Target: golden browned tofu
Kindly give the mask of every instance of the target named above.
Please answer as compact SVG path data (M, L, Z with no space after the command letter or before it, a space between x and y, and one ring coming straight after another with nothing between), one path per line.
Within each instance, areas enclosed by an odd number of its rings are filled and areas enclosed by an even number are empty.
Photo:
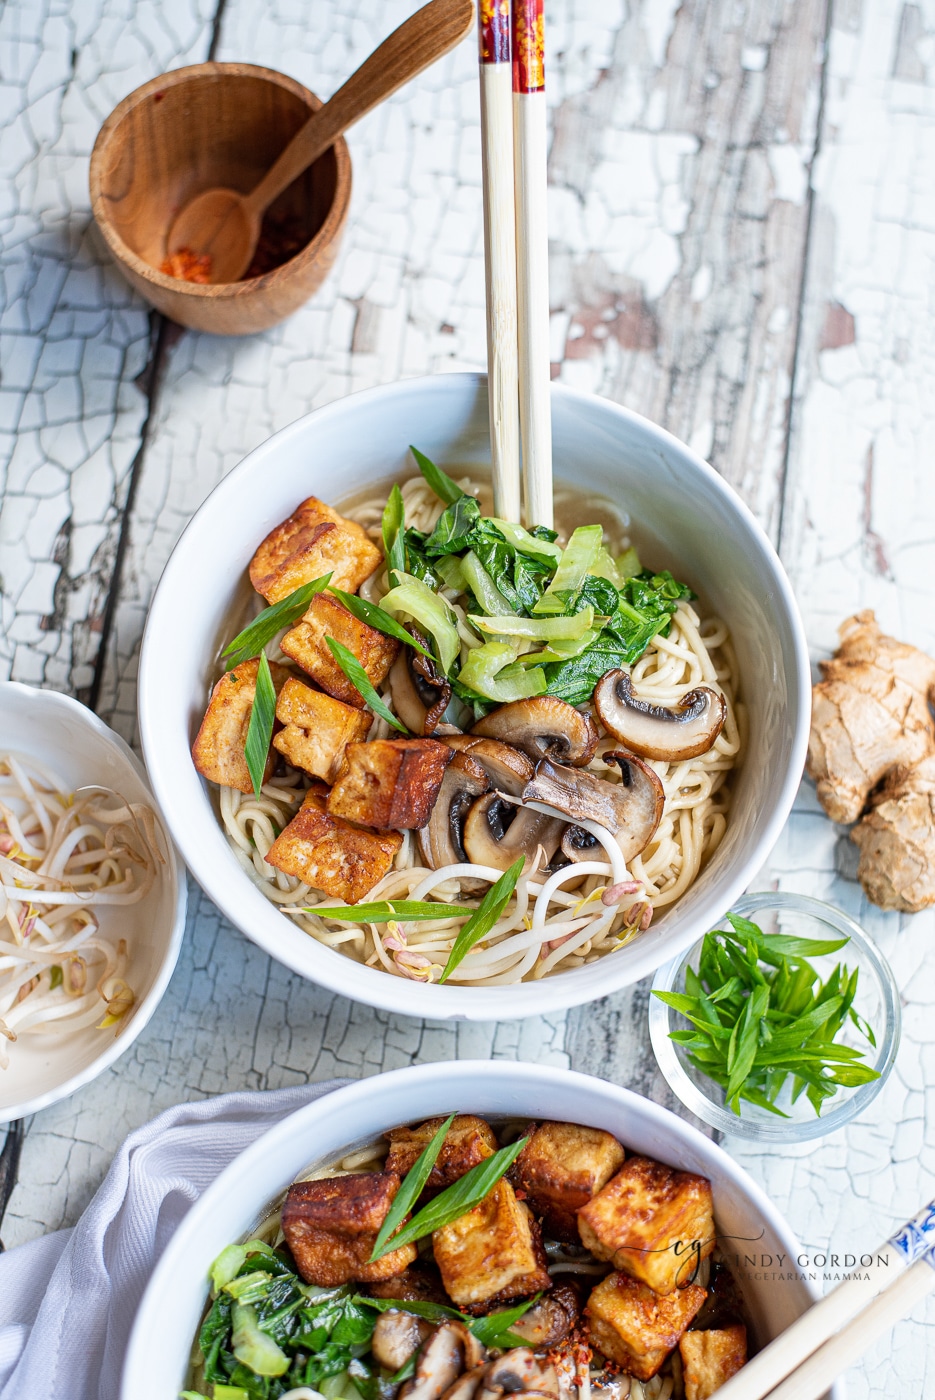
M482 1202L450 1224L435 1231L432 1237L434 1257L439 1267L446 1292L459 1307L470 1308L525 1296L549 1288L551 1283L537 1225L527 1208L517 1200L513 1188L502 1178Z
M322 593L314 596L302 620L285 634L280 644L282 651L306 671L320 687L334 697L360 709L366 704L359 691L346 677L334 658L325 639L328 635L343 645L357 658L374 687L378 689L383 682L398 654L400 643L388 637L356 618L332 596Z
M454 753L445 743L426 738L403 740L376 740L365 743L352 743L347 746L344 765L331 791L327 808L331 814L361 824L380 828L417 829L427 824L435 803L445 770Z
M362 831L328 814L327 807L327 790L321 785L309 790L298 813L276 839L266 857L268 863L308 885L351 904L359 902L389 870L402 843L401 834L393 831Z
M492 1129L486 1121L473 1115L458 1115L446 1134L440 1153L424 1187L423 1194L427 1199L437 1194L495 1152L498 1145ZM389 1130L386 1134L391 1144L385 1167L404 1177L445 1120L439 1116L415 1128L402 1127Z
M372 717L320 691L315 691L291 676L280 693L275 714L284 727L273 739L274 746L292 765L331 783L341 767L347 743L364 740L372 722Z
M360 525L347 519L314 496L299 505L291 516L270 532L256 551L249 568L250 579L255 589L271 603L279 601L301 586L330 572L332 586L354 594L381 563L383 556Z
M651 1379L659 1370L705 1301L706 1289L691 1284L661 1298L648 1287L625 1274L616 1272L607 1276L592 1292L585 1308L589 1336L595 1348L627 1373L641 1380Z
M579 1238L576 1212L592 1198L624 1163L625 1153L619 1142L607 1131L567 1123L547 1122L537 1129L515 1163L512 1176L515 1185L522 1190L535 1214L541 1217L545 1233L558 1240L577 1243Z
M747 1358L746 1329L741 1323L721 1329L686 1332L680 1340L679 1347L683 1368L683 1377L686 1400L707 1400L746 1364Z
M689 1280L697 1263L714 1251L715 1239L710 1182L698 1175L678 1171L646 1157L631 1157L618 1172L577 1215L581 1242L599 1259L611 1261L615 1267L642 1281L659 1294L668 1294Z
M391 1251L374 1263L369 1262L376 1237L399 1187L400 1179L393 1172L352 1173L346 1176L294 1183L288 1191L281 1218L282 1230L304 1281L324 1287L334 1287L353 1280L367 1282L390 1278L402 1273L418 1254L414 1243Z
M192 757L197 770L210 781L251 794L253 785L246 762L245 747L256 687L259 659L255 658L244 662L223 676L214 687L208 707L192 748ZM270 669L277 694L281 691L290 673L283 667L270 662ZM271 774L274 759L272 754L267 762L264 780Z

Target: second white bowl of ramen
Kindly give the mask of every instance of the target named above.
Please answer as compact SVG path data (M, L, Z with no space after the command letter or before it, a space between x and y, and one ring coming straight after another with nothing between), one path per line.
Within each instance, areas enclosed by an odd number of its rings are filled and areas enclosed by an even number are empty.
M712 468L667 432L612 402L553 385L552 410L555 488L574 503L575 524L588 519L588 496L610 499L645 565L670 570L699 594L698 612L726 623L736 659L733 669L745 715L743 752L731 780L730 810L722 839L678 898L658 911L646 933L594 961L515 985L427 985L354 960L312 938L275 907L236 860L206 784L193 767L190 748L219 668L218 656L245 598L245 571L260 541L310 494L336 505L414 473L410 442L455 475L490 472L486 377L464 373L412 380L359 393L313 412L260 445L216 488L191 521L171 556L151 607L141 655L139 699L142 742L153 787L177 844L196 879L231 921L279 962L332 991L392 1012L431 1018L500 1019L547 1013L607 995L645 976L686 949L729 908L763 864L791 808L803 768L810 711L810 674L804 634L790 585L774 550L750 511Z

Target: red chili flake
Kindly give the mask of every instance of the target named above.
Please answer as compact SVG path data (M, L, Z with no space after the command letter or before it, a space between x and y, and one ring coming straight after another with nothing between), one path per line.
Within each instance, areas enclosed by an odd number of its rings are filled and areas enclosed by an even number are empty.
M167 256L161 264L160 271L171 277L192 283L209 284L212 265L212 258L209 254L199 255L188 248L183 248Z
M521 1188L516 1188L514 1193L517 1200L520 1201L525 1201L527 1198L527 1192Z

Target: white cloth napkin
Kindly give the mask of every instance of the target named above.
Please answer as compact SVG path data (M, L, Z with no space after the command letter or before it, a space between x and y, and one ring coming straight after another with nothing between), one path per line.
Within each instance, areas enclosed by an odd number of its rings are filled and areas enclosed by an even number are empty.
M334 1080L275 1091L235 1093L171 1108L129 1136L117 1154L102 1185L74 1229L60 1231L0 1254L0 1400L117 1400L126 1343L141 1297L157 1260L187 1211L223 1168L260 1135L285 1116L348 1081Z

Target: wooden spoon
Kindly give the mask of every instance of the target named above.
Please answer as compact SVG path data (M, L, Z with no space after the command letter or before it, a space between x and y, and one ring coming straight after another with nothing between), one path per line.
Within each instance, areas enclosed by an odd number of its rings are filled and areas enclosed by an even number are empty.
M463 38L473 23L473 0L432 0L397 28L366 60L322 108L299 130L261 181L248 195L226 187L211 188L194 197L177 215L167 235L166 246L169 254L185 250L211 257L210 283L238 282L249 267L257 245L263 213L272 202L348 128L386 98L450 50Z

